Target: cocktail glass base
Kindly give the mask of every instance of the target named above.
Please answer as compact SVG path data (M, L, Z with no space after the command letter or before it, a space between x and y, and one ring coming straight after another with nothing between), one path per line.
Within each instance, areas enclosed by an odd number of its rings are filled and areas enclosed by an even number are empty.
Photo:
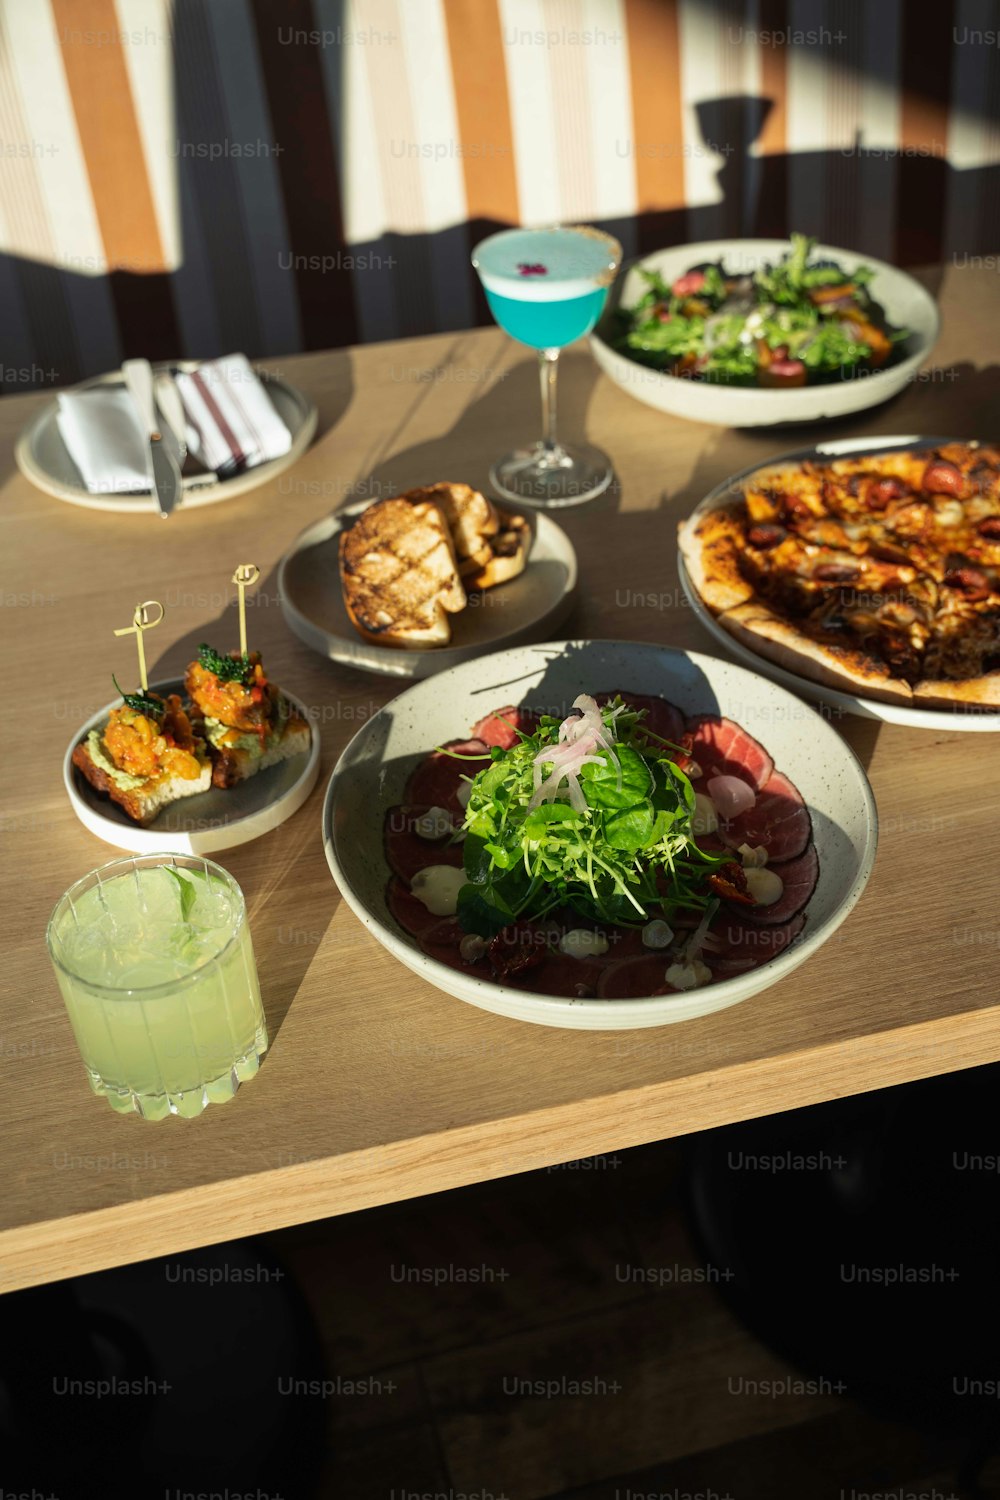
M209 1104L223 1103L234 1097L240 1085L256 1075L268 1044L266 1034L258 1037L252 1050L234 1061L230 1069L219 1076L186 1089L167 1092L139 1091L110 1084L89 1068L87 1074L93 1092L105 1099L117 1113L137 1113L142 1119L159 1120L172 1114L184 1118L196 1118Z
M599 449L590 445L553 446L540 442L529 448L517 449L498 460L490 470L490 482L496 494L508 500L552 508L573 506L595 498L606 490L615 476L610 459Z

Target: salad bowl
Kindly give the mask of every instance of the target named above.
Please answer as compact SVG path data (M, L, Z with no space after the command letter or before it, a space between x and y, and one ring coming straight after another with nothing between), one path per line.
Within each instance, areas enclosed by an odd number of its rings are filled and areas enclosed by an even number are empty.
M642 1028L693 1019L741 1002L791 974L828 940L860 899L875 861L877 818L872 792L861 764L833 728L813 709L782 688L733 663L643 642L568 641L521 647L462 664L409 688L370 719L346 747L328 783L323 812L324 846L330 870L348 905L381 945L402 964L444 992L480 1008L515 1019L564 1028L608 1030ZM502 704L525 704L554 713L581 694L615 690L668 698L685 714L716 714L732 718L762 743L782 772L798 787L808 807L819 861L819 879L808 905L804 931L782 952L752 971L684 992L628 999L563 997L535 992L471 975L429 956L396 922L386 901L390 872L382 844L386 809L405 800L405 786L415 767L437 746L467 735L471 726Z
M642 271L656 271L670 285L699 264L723 261L728 271L744 275L781 258L790 249L788 240L745 239L702 242L657 251L632 264L613 290L604 314L589 340L598 365L622 390L661 412L721 426L744 427L815 422L868 409L899 393L915 375L936 344L941 321L936 303L924 287L908 274L872 257L825 245L814 246L815 257L834 261L847 272L864 265L873 273L867 289L892 326L908 331L895 362L880 369L844 369L842 378L819 384L770 389L721 384L685 378L644 365L614 347L618 309L631 309L648 289Z

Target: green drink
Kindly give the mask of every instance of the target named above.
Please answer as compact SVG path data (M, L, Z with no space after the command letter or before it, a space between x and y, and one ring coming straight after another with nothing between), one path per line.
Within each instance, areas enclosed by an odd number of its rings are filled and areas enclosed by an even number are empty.
M189 1117L199 1114L208 1103L229 1100L241 1082L255 1075L268 1043L243 895L235 881L221 867L203 858L178 854L128 857L114 861L77 882L56 905L47 932L49 952L92 1088L120 1112L136 1111L145 1119L160 1119L171 1113Z

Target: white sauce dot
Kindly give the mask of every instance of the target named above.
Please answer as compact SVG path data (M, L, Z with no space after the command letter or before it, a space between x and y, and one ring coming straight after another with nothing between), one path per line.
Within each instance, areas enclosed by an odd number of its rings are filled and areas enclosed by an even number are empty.
M666 981L678 990L688 990L702 985L711 981L712 975L711 970L700 960L695 959L687 963L675 963L668 968L665 975Z
M662 919L654 919L643 928L642 935L642 941L644 946L651 949L662 949L668 947L673 940L674 934L667 922Z
M573 929L563 934L559 941L560 951L567 955L578 958L590 956L601 956L608 951L608 940L603 934L586 929Z
M749 891L760 905L772 905L783 895L784 883L772 869L751 867L746 869L744 873Z
M438 806L432 806L427 811L414 821L413 828L415 833L423 839L431 841L441 840L453 832L454 825L450 814L444 809Z
M700 793L695 793L695 810L692 816L691 832L697 835L706 835L716 832L718 828L718 816L716 808L711 800L707 795Z
M426 867L418 872L411 881L411 891L432 914L442 916L455 915L459 891L466 882L464 869L443 865Z
M459 786L456 793L456 797L460 805L464 808L466 808L470 799L472 787L471 782L462 781Z

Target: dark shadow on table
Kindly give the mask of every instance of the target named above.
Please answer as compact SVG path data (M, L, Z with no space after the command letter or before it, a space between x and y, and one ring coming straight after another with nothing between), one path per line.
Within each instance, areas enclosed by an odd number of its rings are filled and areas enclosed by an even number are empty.
M259 860L260 840L218 852L214 857L233 874L244 890L270 1038L272 1045L339 905L340 893L332 880L328 882L321 917L303 923L303 876L307 866L307 852L321 837L316 817L330 764L322 754L316 786L304 805L281 825L260 837L266 839L267 860ZM231 597L213 618L180 638L148 667L150 682L182 676L204 641L221 651L239 648L239 632L236 588L221 590ZM262 652L265 668L277 653L286 654L287 630L277 604L277 566L273 567L247 595L247 645ZM323 703L305 702L313 732L322 736ZM277 682L301 698L292 680Z

